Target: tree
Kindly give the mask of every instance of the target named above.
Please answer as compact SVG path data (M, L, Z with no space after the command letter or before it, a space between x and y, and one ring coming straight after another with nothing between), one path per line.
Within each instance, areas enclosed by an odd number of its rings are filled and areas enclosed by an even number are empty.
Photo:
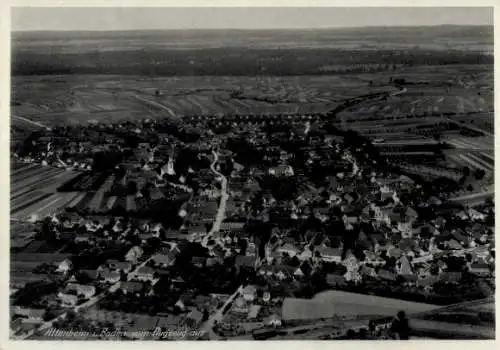
M204 322L208 320L209 318L209 313L207 309L204 309L203 311L203 315L202 322Z
M56 230L55 226L50 217L46 217L43 221L41 229L41 238L49 242L53 242L57 239Z
M485 174L485 171L482 169L476 169L474 173L474 176L476 180L480 180L484 178Z
M465 177L468 177L470 174L470 168L466 166L464 168L463 166L462 172Z

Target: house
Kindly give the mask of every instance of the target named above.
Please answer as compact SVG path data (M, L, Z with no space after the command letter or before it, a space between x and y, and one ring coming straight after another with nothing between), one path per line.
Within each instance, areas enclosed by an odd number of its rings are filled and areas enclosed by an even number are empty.
M317 248L316 249L317 254L318 253L321 260L328 262L335 262L340 263L342 260L342 250L337 248L331 248L324 245L321 246Z
M27 308L19 306L15 306L13 309L13 314L23 317L23 321L36 322L41 322L43 321L43 317L45 314L45 309L41 309Z
M72 283L68 283L67 287L65 288L69 291L75 291L77 295L81 295L82 296L86 299L90 298L95 295L96 291L95 287L90 285L85 285Z
M249 256L237 255L235 259L235 266L238 271L242 268L246 268L251 269L255 268L256 261L256 257L254 256Z
M412 221L401 222L401 221L397 223L397 228L401 233L403 237L411 237L413 233L412 225Z
M279 316L275 313L273 313L264 320L265 324L269 325L267 326L277 327L281 327L282 323L282 320L280 316Z
M137 261L143 254L143 250L142 248L138 246L134 246L126 253L125 258L126 261L133 263L137 262Z
M433 254L425 253L423 254L425 255L418 256L413 258L412 263L415 264L427 263L433 260L434 258Z
M298 249L295 245L288 243L286 243L282 246L277 248L276 251L282 254L285 253L289 255L291 257L293 257L300 253L300 249Z
M283 280L292 277L294 273L297 269L292 267L280 265L264 265L259 268L259 274L265 276L271 277L275 277L281 280Z
M381 279L389 281L396 281L397 277L396 274L386 269L379 269L377 273L378 277Z
M452 250L459 250L463 248L463 246L454 239L452 239L445 242L445 247Z
M373 278L377 277L377 274L374 268L366 266L367 265L362 265L359 271L362 277L369 277Z
M301 278L305 276L305 274L302 270L301 267L297 267L293 273L293 276L297 278Z
M249 320L256 320L260 311L261 307L261 305L251 305L248 313L247 318Z
M358 270L359 268L359 264L357 259L351 251L349 251L346 255L345 259L342 261L342 265L344 265L347 269L349 271Z
M141 281L153 281L155 278L155 270L152 268L145 266L144 266L140 268L133 274L129 274L129 280L133 279Z
M174 264L175 260L175 258L172 254L166 253L168 254L155 254L151 259L155 265L156 266L160 266L158 267L164 268L168 267Z
M470 269L469 268L470 273L480 276L489 276L491 273L490 269L488 265L489 264L481 263L474 263L476 264L471 264Z
M389 257L393 257L397 259L400 258L403 253L403 251L396 247L392 246L387 249L387 256Z
M132 266L130 262L121 262L117 260L108 260L107 263L108 267L112 270L120 272L121 271L125 272L126 273L130 272L132 268Z
M255 286L251 285L247 285L241 292L242 295L244 300L251 302L252 301L256 298L257 294L257 289Z
M195 327L201 324L201 323L203 319L203 313L196 309L192 309L187 315L186 318L186 322L189 327Z
M412 276L413 274L412 268L410 263L405 255L404 255L397 261L396 266L396 270L399 275L406 276Z
M439 277L438 276L430 275L429 276L418 278L416 283L417 287L424 288L425 290L429 290L432 286L434 284L438 282L439 281Z
M469 218L466 212L462 210L458 212L454 215L464 221L469 219Z
M288 176L286 177L292 176L294 175L294 171L292 167L289 165L281 164L283 165L276 166L278 167L269 168L268 172L270 175L274 175L279 177L284 176Z
M439 279L441 282L457 284L461 281L463 274L462 276L462 272L455 272L445 271L439 275Z
M181 296L176 302L174 306L183 311L186 309L187 298L185 296Z
M63 292L59 292L58 294L58 298L60 299L63 306L75 306L78 302L78 296L74 294L68 294Z
M76 236L75 235L74 242L77 243L90 243L92 240L92 236L88 234L80 234Z
M121 276L120 272L116 271L112 271L108 269L106 269L102 271L101 270L100 275L101 279L109 283L115 283L119 281L120 281Z
M373 252L368 250L364 250L365 258L364 262L365 264L369 264L377 266L381 266L385 264L385 261L376 254Z
M282 265L279 265L275 266L275 275L278 279L283 280L287 279L292 278L297 271L297 268L295 268L288 266Z
M304 249L298 256L299 259L303 261L311 259L313 257L313 253L310 249L308 245L304 248Z
M271 299L271 293L268 291L266 289L263 293L262 297L262 301L265 302L269 302Z
M475 221L481 221L485 220L486 216L482 213L472 208L471 207L468 211L469 218Z
M407 208L404 214L405 219L409 221L409 222L413 222L417 220L418 218L418 213L411 207L407 207Z
M245 252L245 255L249 256L256 257L258 252L257 253L257 248L255 244L256 243L250 242L249 243Z
M346 284L346 280L344 276L332 273L330 273L326 275L326 281L329 286L334 287L343 286Z
M238 315L247 315L249 311L249 306L247 302L242 298L244 297L239 297L235 299L233 306L231 309L231 313Z
M71 261L72 260L66 259L59 263L56 271L58 272L67 273L73 268L73 265Z
M274 262L280 265L283 258L283 254L281 253L276 250L274 251L266 252L266 259L268 263Z
M243 230L245 225L246 224L242 222L228 221L224 221L226 222L222 222L220 226L220 230L224 232L239 231Z
M124 281L120 283L120 288L124 294L134 294L139 293L144 290L145 285L141 282L133 281Z

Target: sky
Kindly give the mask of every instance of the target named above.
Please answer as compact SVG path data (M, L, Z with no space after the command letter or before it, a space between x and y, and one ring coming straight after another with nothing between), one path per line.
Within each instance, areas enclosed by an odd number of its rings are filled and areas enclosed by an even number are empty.
M236 8L207 7L203 8L142 8L120 7L109 8L97 7L76 8L66 7L18 7L11 10L11 27L13 31L56 30L94 30L98 31L154 29L257 29L351 27L376 26L421 26L451 24L460 25L493 25L493 7L403 7L397 8L367 7L279 8L260 8L256 7Z

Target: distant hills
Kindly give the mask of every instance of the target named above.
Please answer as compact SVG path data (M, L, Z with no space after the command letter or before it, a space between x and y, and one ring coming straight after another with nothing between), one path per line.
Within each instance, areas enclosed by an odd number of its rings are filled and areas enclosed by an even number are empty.
M382 27L261 30L231 30L227 29L213 30L176 30L100 31L12 32L12 71L13 75L54 74L105 74L174 75L288 75L325 74L324 67L336 67L334 71L353 71L348 66L364 64L401 64L405 65L476 64L491 63L493 48L493 26L425 26L421 27Z
M48 31L12 32L12 42L13 48L26 48L25 45L50 44L55 46L62 45L90 45L95 40L101 42L111 40L107 44L111 46L123 44L124 41L130 44L135 40L140 40L147 44L167 48L174 48L183 49L233 47L266 48L294 47L315 48L335 48L343 45L349 48L382 45L389 48L392 42L395 47L404 43L408 45L429 46L436 42L456 44L460 46L475 43L493 46L493 26L466 26L444 25L438 26L404 27L364 27L342 28L298 29L264 29L260 30L220 29L155 30L121 31Z

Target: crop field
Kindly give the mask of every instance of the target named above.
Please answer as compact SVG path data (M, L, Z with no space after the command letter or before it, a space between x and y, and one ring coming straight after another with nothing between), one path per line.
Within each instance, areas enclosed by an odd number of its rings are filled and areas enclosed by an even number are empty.
M10 268L10 285L19 288L30 282L43 281L50 277L46 274L38 274L33 271L36 267L43 263L53 264L57 266L63 260L68 257L68 254L62 254L50 252L40 252L24 250L22 253L13 253L9 256L11 261Z
M24 163L19 163L13 162L11 168L10 210L12 218L19 220L24 220L28 219L34 214L41 217L56 213L64 207L78 192L58 193L57 188L63 183L79 175L77 172L56 168Z
M337 116L343 120L426 118L433 116L456 114L458 118L463 118L470 113L490 113L493 109L493 81L491 65L477 64L463 65L402 67L392 71L316 75L286 76L261 75L255 76L174 76L92 75L14 76L12 80L12 99L11 110L13 126L21 128L36 128L38 123L47 126L64 123L77 124L93 121L110 122L134 119L191 116L326 113L347 99L383 91L395 91L390 80L403 77L407 83L405 92L390 96L386 99L366 100L346 109ZM491 118L474 116L474 121L479 127L492 128Z
M153 118L165 116L208 115L306 113L325 113L335 107L344 99L371 92L362 76L353 75L344 77L328 76L272 77L188 77L154 78L105 76L13 77L13 98L16 102L12 107L12 124L17 127L36 127L29 120L48 126L63 123L79 124L91 121L108 122L131 119Z

